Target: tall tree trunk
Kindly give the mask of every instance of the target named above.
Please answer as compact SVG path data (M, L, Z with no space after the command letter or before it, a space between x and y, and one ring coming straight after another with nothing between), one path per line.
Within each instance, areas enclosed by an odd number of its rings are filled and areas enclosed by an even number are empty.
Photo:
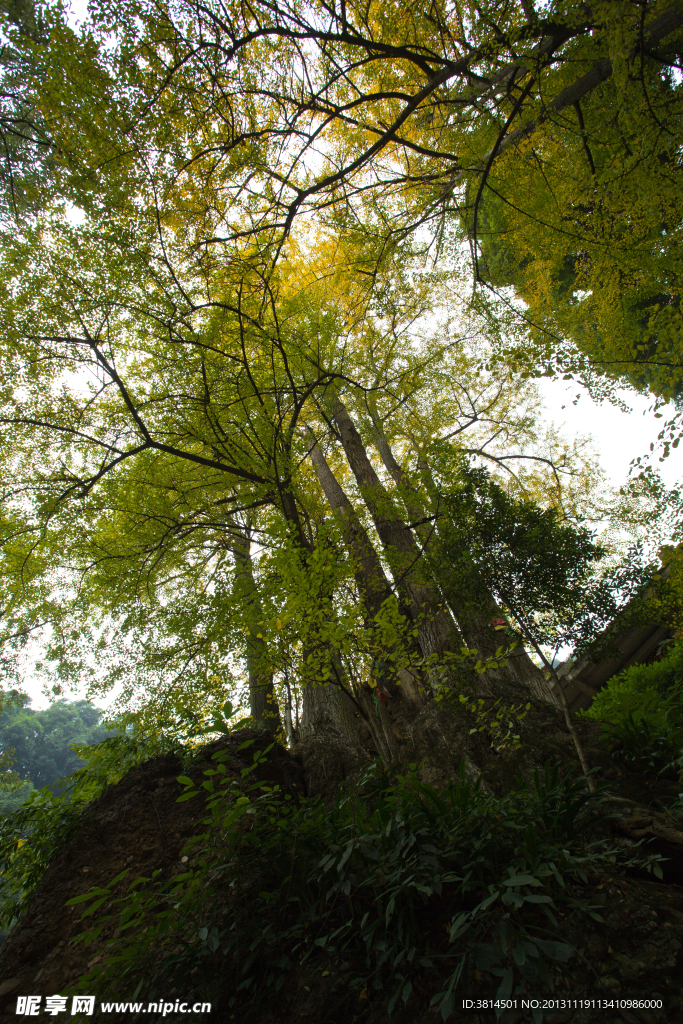
M250 714L255 724L274 734L282 728L278 705L275 696L272 670L270 666L266 642L257 636L257 624L264 618L252 566L249 535L235 526L232 536L232 549L235 560L235 592L244 604L249 631L246 644L250 705Z
M294 725L292 701L292 692L287 671L285 668L284 675L284 682L286 694L284 712L285 728L290 748L293 748L298 740L298 728Z
M367 624L372 628L373 620L387 600L395 597L376 551L345 492L337 480L316 440L312 430L308 427L308 435L311 442L310 456L323 492L333 512L341 524L344 540L356 563L355 578L365 607ZM419 670L414 668L412 674L401 670L396 675L396 681L401 687L401 695L413 704L422 704L423 698L415 679L419 679ZM415 651L418 661L421 652Z
M434 524L422 522L428 515L429 503L424 501L408 475L395 459L381 420L374 409L369 408L373 426L375 446L386 469L394 481L408 513L411 523L416 524L413 529L420 541L423 551L427 552L435 534Z
M329 683L317 683L313 680L308 680L303 687L303 706L300 724L300 739L304 740L312 738L321 739L332 737L339 740L343 739L338 707L336 685Z
M354 708L349 698L335 682L316 680L307 657L308 652L304 649L302 661L302 693L303 707L296 753L302 764L309 795L320 795L326 799L334 799L338 792L338 786L344 780L355 776L367 761L367 752L362 748L360 723L355 716ZM335 665L335 655L331 653L332 665Z
M333 651L331 657L336 695L337 711L336 715L340 730L347 741L356 745L360 742L363 709L355 697L352 685L345 672L341 658L338 653Z
M429 463L422 455L418 461L418 467L432 501L425 504L407 474L398 463L395 458L379 417L371 407L370 411L375 437L375 443L383 463L398 488L412 522L420 524L416 528L424 553L428 554L437 533L435 524L421 523L429 514L436 515L436 490ZM492 595L488 592L484 597L480 608L467 608L451 609L457 620L467 645L478 651L483 659L493 658L500 647L505 645L504 638L497 634L492 624L493 620L500 618L502 614ZM541 672L531 660L525 648L519 645L509 655L505 669L518 681L529 687L534 694L544 700L548 700L548 690Z
M344 541L357 562L356 579L370 619L377 614L386 600L392 597L393 592L377 554L349 499L335 477L318 444L312 431L309 427L307 431L311 444L309 454L319 482L327 501L335 516L341 525Z
M405 594L413 616L418 626L420 647L425 656L446 649L453 633L453 623L443 608L440 596L433 585L421 576L422 553L411 532L400 516L391 497L379 479L371 463L362 440L344 404L338 399L333 410L334 416L345 453L383 545L397 586Z

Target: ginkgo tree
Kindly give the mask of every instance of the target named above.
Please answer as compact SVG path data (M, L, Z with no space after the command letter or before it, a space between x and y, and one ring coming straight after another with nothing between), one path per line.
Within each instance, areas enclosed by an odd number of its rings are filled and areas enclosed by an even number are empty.
M365 26L373 33L408 31L405 44L377 48L390 60L385 94L351 102L352 122L312 107L303 122L288 90L311 58L318 74L331 72L331 44L352 59L358 42L304 23L286 9L264 9L263 21L241 10L219 26L217 12L179 5L159 11L126 5L93 7L93 23L75 36L56 9L47 12L51 45L34 48L36 94L55 157L47 203L4 226L1 272L3 479L18 482L6 495L7 548L4 576L13 609L7 640L49 623L53 651L66 678L88 670L87 649L104 652L113 628L120 653L103 684L138 677L149 695L163 678L150 705L155 715L177 699L180 710L204 699L221 708L237 662L246 670L251 720L295 734L291 703L301 697L300 734L330 734L330 722L347 739L365 723L381 753L395 760L399 744L386 703L405 723L457 669L470 685L482 685L472 662L495 684L548 696L542 677L522 647L509 662L490 622L500 611L491 592L477 609L449 606L429 565L430 545L443 509L430 464L436 441L489 461L500 473L532 463L540 472L511 475L516 491L568 509L562 481L576 477L568 450L538 449L532 417L515 407L530 388L482 341L467 349L449 268L436 274L416 253L423 238L395 247L415 218L428 230L431 188L466 191L466 182L424 170L446 156L395 135L355 157L370 127L357 119L368 102L391 110L406 98L395 89L415 89L431 65L422 36L413 38L402 6ZM421 105L452 78L468 80L496 59L487 29L477 27L477 54L452 67L407 109L412 132L432 131ZM375 42L366 62L334 83L335 104L349 89L376 88ZM372 179L375 156L410 157L384 185ZM586 29L564 27L558 47L584 36ZM513 35L525 45L540 35L540 24ZM468 309L470 337L488 325ZM351 163L330 177L342 146ZM325 45L298 50L299 37ZM432 31L421 15L418 32Z
M22 480L21 500L33 505L26 529L54 571L56 557L63 573L76 580L84 609L110 613L158 601L177 573L194 586L223 593L224 566L234 567L237 598L244 603L244 586L251 590L246 515L277 544L292 543L306 561L316 549L316 529L310 499L311 474L303 471L311 452L307 429L327 430L342 394L375 395L373 408L384 404L383 389L408 396L434 391L433 364L447 365L458 342L441 331L428 346L411 345L407 330L417 317L430 317L434 300L425 284L411 287L409 280L377 282L361 306L362 293L339 279L331 302L332 273L313 275L309 269L301 285L294 267L266 279L255 260L207 276L205 264L184 270L183 280L147 260L148 252L124 241L100 239L90 222L75 226L55 215L5 249L5 405L2 418L8 434L6 472ZM483 410L493 432L529 434L524 416L511 416L509 399L500 396L515 385L509 377L506 384L491 385L491 396L474 398L472 425L478 427ZM365 527L379 530L389 566L380 569L382 598L389 598L402 572L396 537L410 539L398 517L393 537L382 537L376 507ZM434 614L438 599L406 580L414 620ZM455 354L449 373L461 375L463 388L480 367ZM58 633L54 649L74 651L74 628L65 637ZM267 691L273 667L258 671L254 662L249 671ZM420 574L419 549L411 548L409 574ZM266 657L254 638L250 640L252 660ZM193 649L185 630L178 630L186 653ZM75 670L75 659L64 656L65 671ZM451 628L444 619L438 649Z
M202 254L207 266L239 257L245 244L253 245L267 261L287 257L289 239L331 226L345 240L348 266L363 274L408 246L436 251L461 265L464 244L470 253L464 272L495 291L511 285L526 304L526 313L504 298L488 307L498 321L511 312L520 324L525 371L588 368L670 398L680 387L680 63L683 11L673 0L637 3L465 3L308 3L145 3L92 3L90 24L76 38L56 10L44 15L50 27L50 46L34 47L36 103L45 139L55 157L56 194L123 232L147 210L152 225Z
M357 745L364 725L386 760L399 760L399 740L393 722L410 718L454 665L472 681L473 660L502 684L548 696L542 677L521 648L506 665L489 619L496 606L488 596L475 616L457 605L447 610L426 558L429 545L419 528L439 516L402 469L397 480L385 423L392 406L410 407L402 437L420 436L417 454L428 461L432 439L453 440L468 454L480 452L502 467L512 458L526 459L535 431L529 415L513 407L516 382L509 373L484 384L481 356L433 322L443 290L404 274L375 280L365 294L334 267L286 266L265 276L257 259L214 272L179 263L184 278L148 264L127 240L100 247L91 222L75 226L57 217L6 249L6 352L11 372L5 379L6 473L23 482L15 513L31 505L26 524L52 596L72 590L52 614L51 652L65 678L86 674L91 653L110 662L98 681L102 689L124 680L123 705L142 699L146 714L160 718L205 706L214 713L233 686L236 661L246 666L251 721L295 734ZM565 454L537 460L559 481L572 471ZM420 319L435 333L429 340L414 333ZM391 417L391 440L401 433L402 414ZM302 703L297 722L291 718L291 694ZM372 462L374 445L391 480ZM395 703L391 716L373 690ZM20 252L34 271L28 279ZM444 396L448 379L456 397ZM253 558L253 540L263 553Z
M553 895L519 894L563 873L569 880L577 810L594 787L595 729L574 719L553 656L568 637L584 645L645 585L655 590L646 564L614 572L605 548L583 520L600 516L601 480L589 451L540 426L531 377L551 367L576 365L576 346L589 353L595 372L609 369L597 351L613 339L615 279L624 284L628 348L653 288L678 257L657 225L668 214L676 243L672 190L652 188L652 209L624 227L616 179L615 138L643 139L647 159L627 166L622 198L677 160L676 140L664 139L679 102L670 46L680 35L678 7L93 0L89 21L77 32L57 4L39 10L40 33L27 33L15 10L2 27L31 74L16 95L0 97L0 115L30 112L30 132L15 148L16 192L35 201L0 205L0 644L11 657L36 635L55 687L85 685L93 697L118 687L119 734L91 755L87 778L67 821L140 758L245 727L205 771L216 833L204 833L188 871L169 876L175 905L168 910L163 875L138 879L122 904L130 964L170 952L176 979L188 937L190 986L202 984L195 970L206 937L233 980L229 933L244 950L245 922L255 935L250 965L267 964L278 890L284 895L282 983L291 984L297 969L289 957L303 907L291 886L293 863L304 888L377 823L399 872L386 912L356 929L366 971L378 992L392 929L394 970L405 971L418 947L399 922L421 917L432 893L451 918L444 950L450 964L455 936L474 947L476 967L501 973L501 998L511 995L514 962L529 974L524 903L552 903ZM61 841L67 820L38 806L19 817L34 831L18 856L14 829L5 830L8 891L34 883ZM676 279L668 281L668 315L654 323L656 346L630 355L642 384L666 395L658 360L675 358ZM477 869L452 910L434 872L441 847L457 869L491 848L490 867ZM300 807L260 772L281 769L313 798ZM627 277L637 258L622 239L631 231L636 249L656 243L645 281ZM620 106L634 96L652 96L641 130L637 118L625 133ZM449 1016L465 958L432 1003ZM482 941L499 932L501 958L477 960ZM594 183L589 210L577 209L587 160ZM92 919L100 940L116 943L115 918ZM154 929L155 908L173 929L171 945ZM423 859L428 884L416 887L411 857ZM382 852L371 902L387 889ZM200 899L183 925L184 885ZM347 909L331 939L348 944ZM235 754L253 747L234 787ZM387 1013L413 983L402 974ZM494 289L514 286L527 311ZM595 137L601 111L608 110L604 139ZM338 783L359 780L348 801Z

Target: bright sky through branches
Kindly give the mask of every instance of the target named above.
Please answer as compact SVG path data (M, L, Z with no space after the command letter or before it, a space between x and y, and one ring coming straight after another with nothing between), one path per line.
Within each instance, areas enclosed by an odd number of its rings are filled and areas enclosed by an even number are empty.
M573 382L541 380L537 383L545 405L545 419L553 423L568 440L577 436L591 435L601 464L612 486L618 487L626 482L631 461L636 457L647 455L650 443L655 441L665 419L656 419L652 411L652 401L627 390L620 390L619 397L633 410L627 414L606 401L599 405L592 400L586 391ZM657 452L653 455L652 466L659 471L667 486L671 488L683 478L683 457L679 448L660 464ZM23 681L23 689L30 694L34 708L46 708L50 703L41 691L41 684L27 673ZM33 647L25 661L26 669L39 654L38 647ZM98 706L108 707L118 695L118 691L113 691L108 701L99 701ZM66 694L69 699L77 699L76 695ZM573 404L578 393L581 397Z
M670 417L672 410L669 406L662 409L662 419L656 418L652 410L653 400L625 389L618 391L619 397L633 410L628 414L606 401L600 405L593 401L585 389L570 381L542 379L539 383L539 390L544 402L547 419L553 422L567 438L591 435L600 458L600 462L612 485L618 487L626 483L632 459L648 456L650 443L654 443L656 449L651 458L652 469L658 470L668 488L673 488L683 478L683 461L681 449L673 450L665 461L659 462L661 452L657 443L657 437L665 421Z
M555 424L559 431L569 440L577 436L591 436L602 466L612 486L618 487L627 481L631 461L639 456L647 456L651 442L655 442L664 420L655 418L650 400L625 391L620 395L633 411L626 413L607 403L598 405L592 401L586 391L572 382L541 380L538 386L546 406L545 419ZM675 450L667 460L660 464L657 451L652 458L652 466L660 472L666 484L670 487L677 483L681 475L681 455ZM72 0L70 7L70 23L75 26L87 18L87 3L83 0ZM24 685L37 704L44 706L45 700L40 694L39 685L26 678ZM578 392L580 396L574 405Z

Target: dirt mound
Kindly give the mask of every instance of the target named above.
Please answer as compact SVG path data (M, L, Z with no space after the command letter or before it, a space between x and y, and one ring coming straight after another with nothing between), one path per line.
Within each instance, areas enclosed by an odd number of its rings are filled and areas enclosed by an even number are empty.
M67 901L88 891L94 885L104 885L128 867L127 880L161 869L163 877L170 877L185 869L180 860L181 850L189 838L202 830L201 818L206 814L201 800L176 803L182 789L176 777L183 772L199 784L213 753L222 748L229 751L236 770L253 763L253 752L272 742L262 731L244 730L205 746L189 770L176 755L157 757L140 765L116 785L110 787L83 814L81 826L56 857L33 894L28 910L0 949L0 1019L15 1019L16 994L51 995L64 992L102 956L102 949L70 944L75 935L83 931L80 906L64 907ZM277 745L255 776L294 796L304 793L302 773L297 762ZM245 751L236 749L249 739L254 741Z

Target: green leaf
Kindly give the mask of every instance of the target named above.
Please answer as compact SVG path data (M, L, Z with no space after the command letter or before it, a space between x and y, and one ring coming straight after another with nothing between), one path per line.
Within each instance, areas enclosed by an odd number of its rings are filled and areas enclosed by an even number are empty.
M499 891L495 891L476 908L477 911L483 910L488 908L500 895Z
M82 915L81 920L92 914L101 906L106 902L109 897L109 893L107 896L102 897L94 902Z
M575 951L572 947L566 944L550 940L545 940L532 936L531 940L535 943L542 953L554 960L561 962L566 962L574 955Z
M513 958L515 962L518 966L524 965L526 961L526 953L524 947L520 945L514 948L513 953Z
M63 905L68 906L79 904L86 901L91 900L103 890L95 891L92 890L87 893L70 899ZM109 895L108 890L106 895Z
M512 993L513 979L513 972L512 968L508 968L502 975L502 979L496 994L496 999L508 999ZM498 974L498 972L494 969L491 973Z

